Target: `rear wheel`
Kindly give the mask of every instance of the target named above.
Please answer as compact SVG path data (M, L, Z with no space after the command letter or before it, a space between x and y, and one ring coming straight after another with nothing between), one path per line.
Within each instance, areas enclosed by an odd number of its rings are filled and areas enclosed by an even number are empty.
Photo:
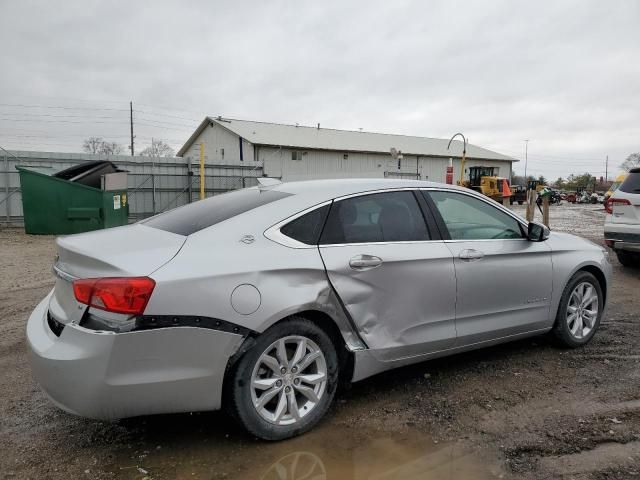
M616 254L619 261L623 266L628 267L640 266L640 255L629 252L621 251L617 251Z
M571 278L564 290L559 306L553 331L556 337L563 346L574 348L587 344L593 337L600 323L604 305L604 298L599 282L590 272L580 271Z
M336 350L328 334L314 323L303 318L294 317L271 328L258 338L255 345L241 358L231 375L232 383L229 402L233 414L250 433L265 440L280 440L304 433L317 424L327 411L334 397L338 380L338 358Z

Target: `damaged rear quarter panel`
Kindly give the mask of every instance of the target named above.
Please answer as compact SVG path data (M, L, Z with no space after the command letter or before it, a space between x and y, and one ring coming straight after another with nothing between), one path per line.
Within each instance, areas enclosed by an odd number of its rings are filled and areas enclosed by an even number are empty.
M240 241L242 230L228 226L225 228L212 228L208 234L190 236L184 247L174 259L151 276L157 283L144 315L194 315L211 317L227 321L260 333L287 316L307 310L321 311L330 316L339 327L348 346L353 349L364 347L351 327L329 283L317 248L292 249L271 241L252 229L245 229L243 235L253 235L254 242L247 244ZM231 295L235 288L244 284L253 285L259 291L260 304L255 312L246 315L236 312L231 303Z

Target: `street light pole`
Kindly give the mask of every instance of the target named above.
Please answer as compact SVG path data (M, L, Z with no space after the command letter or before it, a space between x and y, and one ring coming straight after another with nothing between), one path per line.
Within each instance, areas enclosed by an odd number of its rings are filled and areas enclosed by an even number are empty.
M463 150L461 159L461 163L460 176L459 185L463 185L464 177L464 171L466 156L466 151L467 141L465 137L462 133L456 133L450 138L447 148L448 151L453 140L457 136L461 136L463 140Z
M527 139L525 139L525 168L524 173L525 183L527 180L527 172L528 154L528 144L529 140Z

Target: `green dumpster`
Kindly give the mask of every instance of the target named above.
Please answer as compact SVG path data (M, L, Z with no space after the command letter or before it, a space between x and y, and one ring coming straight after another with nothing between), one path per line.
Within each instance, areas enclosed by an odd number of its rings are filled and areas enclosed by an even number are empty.
M126 180L126 173L115 181L105 182L109 174L99 176L100 171L94 167L96 162L91 162L94 175L93 179L83 182L94 186L83 184L82 173L72 178L64 172L75 170L82 172L82 165L61 171L46 167L15 166L20 176L25 231L29 234L71 234L119 226L127 224L129 207L127 199ZM102 181L102 187L96 185L96 177L98 182Z

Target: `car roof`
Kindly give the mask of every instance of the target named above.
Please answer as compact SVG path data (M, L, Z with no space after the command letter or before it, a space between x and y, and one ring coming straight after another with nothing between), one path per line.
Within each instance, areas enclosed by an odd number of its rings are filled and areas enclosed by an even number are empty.
M279 183L266 182L262 185L251 187L247 190L259 190L265 192L280 192L286 194L281 198L236 215L192 234L190 237L209 237L214 234L215 238L221 238L222 232L226 235L234 235L244 232L246 235L248 225L255 229L254 235L307 210L318 206L334 199L342 197L384 190L405 189L434 188L458 191L487 200L485 196L470 189L454 185L425 181L401 179L369 178L353 178L349 179L333 179L298 181ZM497 202L495 208L504 208Z
M270 187L262 187L300 196L316 196L320 195L330 198L375 190L403 188L428 188L441 187L448 188L461 189L463 188L452 185L426 181L402 179L374 178L352 178L348 179L330 179L287 182Z

